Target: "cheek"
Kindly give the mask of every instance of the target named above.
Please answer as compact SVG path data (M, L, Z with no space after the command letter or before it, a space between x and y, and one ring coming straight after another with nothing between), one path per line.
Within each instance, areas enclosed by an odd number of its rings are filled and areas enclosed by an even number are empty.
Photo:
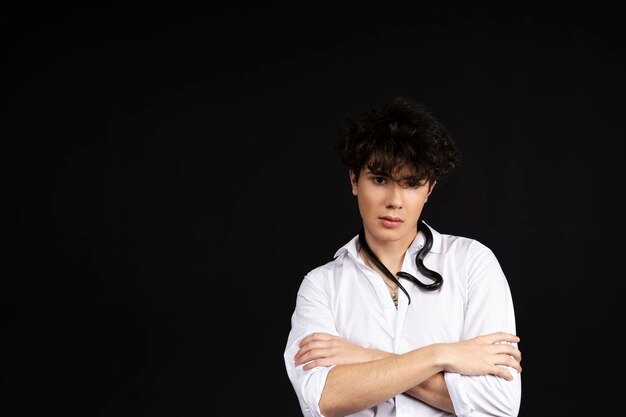
M363 214L367 213L368 209L368 205L364 199L360 194L358 197L357 195L358 201L359 212L360 210L361 214Z
M421 210L421 209L425 204L428 198L428 193L426 192L418 192L420 193L415 193L411 195L405 200L408 206L410 206L412 210Z
M373 212L380 205L375 198L374 198L369 194L361 193L357 196L358 202L359 210L363 217L364 217L369 213Z

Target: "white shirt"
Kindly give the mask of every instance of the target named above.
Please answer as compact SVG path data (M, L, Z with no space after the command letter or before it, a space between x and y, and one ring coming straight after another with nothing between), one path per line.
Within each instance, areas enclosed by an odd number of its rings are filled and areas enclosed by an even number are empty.
M385 284L379 275L365 264L358 253L358 235L336 252L333 260L310 271L301 282L284 354L287 373L297 396L304 416L323 417L318 406L330 367L319 367L306 371L293 365L300 339L314 332L324 332L340 336L361 346L401 354L433 343L454 342L497 331L516 333L514 311L510 289L500 265L492 251L477 240L439 233L432 228L433 242L431 250L424 260L425 265L443 276L443 286L437 291L426 291L404 279L399 280L410 295L411 300L399 289L397 310ZM495 376L469 376L445 372L445 380L457 416L516 416L519 410L521 395L521 379L516 370L509 368L514 377L512 382ZM354 414L354 416L451 416L406 394L401 394L373 408ZM426 239L420 231L405 254L402 269L429 284L430 279L421 276L415 265L416 254Z

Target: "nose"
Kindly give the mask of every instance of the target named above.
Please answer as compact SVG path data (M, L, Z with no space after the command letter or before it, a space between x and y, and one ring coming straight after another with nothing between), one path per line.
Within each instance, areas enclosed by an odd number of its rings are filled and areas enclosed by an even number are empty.
M403 205L402 202L402 189L396 184L392 184L387 191L385 204L387 209L401 209Z

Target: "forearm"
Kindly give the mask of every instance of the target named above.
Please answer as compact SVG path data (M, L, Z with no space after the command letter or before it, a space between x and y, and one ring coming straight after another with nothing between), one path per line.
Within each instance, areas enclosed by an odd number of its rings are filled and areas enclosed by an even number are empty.
M299 350L294 357L294 366L303 365L302 370L306 372L320 366L331 367L324 375L320 395L311 406L319 409L324 416L328 417L352 414L384 402L401 393L406 393L432 406L448 411L452 410L451 398L455 398L454 407L462 400L457 391L448 393L449 375L485 376L490 375L510 382L514 377L508 368L521 372L521 352L512 344L520 341L516 335L501 332L490 333L459 342L433 344L402 354L387 353L378 350L366 349L345 340L341 337L316 332L302 339ZM451 372L446 375L442 371Z
M405 393L426 403L434 407L450 413L454 413L454 409L452 401L449 395L443 372L439 372L418 385L409 389Z
M450 413L454 413L454 409L452 401L449 395L443 372L438 372L423 382L405 391L405 394L409 395L417 399L434 407ZM376 351L377 356L378 359L388 357L397 356L397 354L383 351Z
M446 383L443 372L438 372L420 384L406 390L405 394L424 402L431 406L450 413L454 413L454 408ZM373 356L370 360L381 359L396 356L398 354L379 350L371 350L369 351Z
M367 362L340 365L336 366L329 372L320 401L320 408L324 416L328 417L341 416L354 413L374 406L408 390L413 389L444 369L437 352L437 345L431 345L400 355L389 354L385 358ZM417 394L426 395L418 390Z

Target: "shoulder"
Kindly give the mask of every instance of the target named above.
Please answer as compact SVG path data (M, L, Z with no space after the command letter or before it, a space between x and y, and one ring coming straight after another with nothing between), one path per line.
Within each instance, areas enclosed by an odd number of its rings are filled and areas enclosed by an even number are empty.
M432 232L435 237L435 242L438 242L438 250L445 254L465 255L470 257L483 256L493 256L494 254L492 250L485 244L474 238L465 236L446 233Z
M359 235L355 236L342 246L334 253L332 259L310 270L305 274L304 281L319 288L326 288L333 287L335 282L339 280L343 277L352 273L355 269L355 262L357 251L356 243Z
M498 260L493 250L488 246L479 240L475 238L459 235L441 233L439 236L439 250L442 256L447 259L465 267L471 270L490 268L494 268L499 269L500 267Z
M451 235L445 238L447 251L455 260L456 264L464 270L467 275L470 284L481 282L487 285L491 285L497 282L504 282L504 273L500 264L494 252L489 246L474 238Z
M347 257L349 256L347 252L340 253L333 259L308 271L305 276L305 279L310 281L319 283L327 281L333 277L341 272L344 266Z
M498 260L493 250L483 242L475 238L466 236L447 233L440 233L433 230L433 252L442 257L441 262L457 273L448 274L449 277L457 277L473 286L477 283L483 283L486 285L490 285L496 282L504 282L504 273Z
M316 298L325 298L332 294L341 276L343 276L344 266L344 261L348 254L341 254L334 259L316 267L308 271L302 279L298 293L302 296Z

